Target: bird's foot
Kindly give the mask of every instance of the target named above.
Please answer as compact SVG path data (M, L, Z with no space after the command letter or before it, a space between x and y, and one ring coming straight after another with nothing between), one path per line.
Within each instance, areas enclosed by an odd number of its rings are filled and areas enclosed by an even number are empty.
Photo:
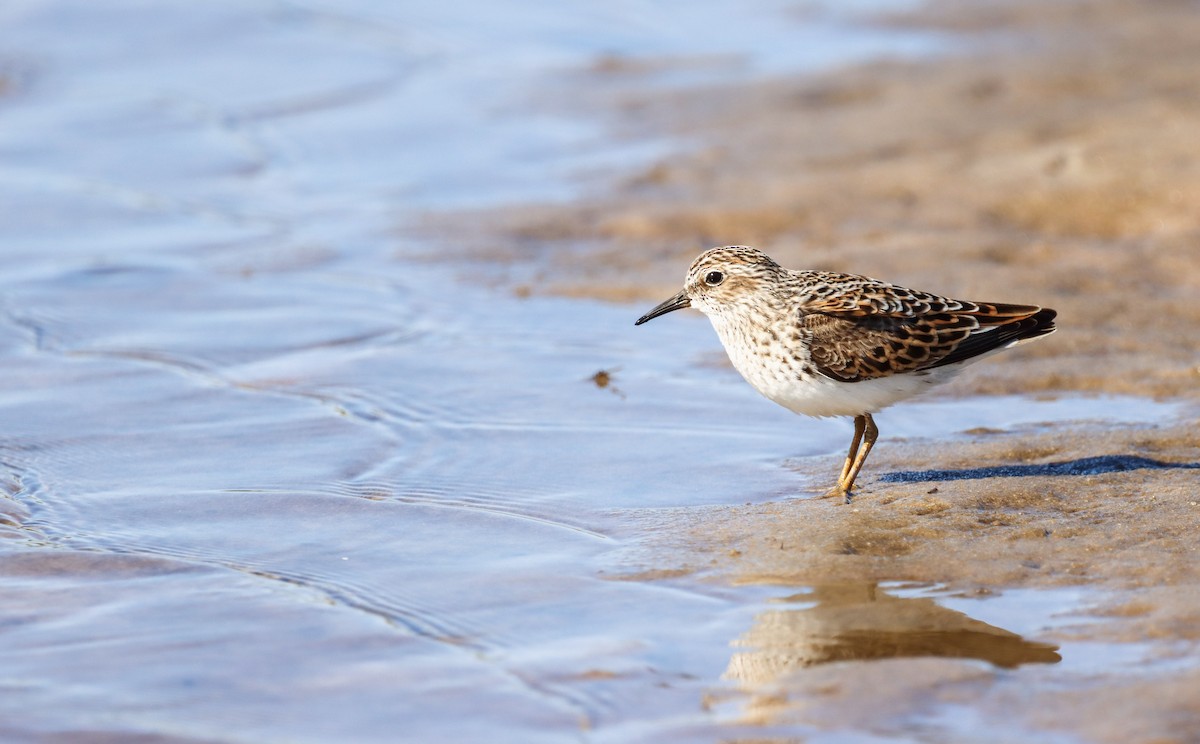
M832 498L840 500L847 504L851 503L852 496L852 492L846 489L843 485L839 484L825 493L820 498L825 499Z

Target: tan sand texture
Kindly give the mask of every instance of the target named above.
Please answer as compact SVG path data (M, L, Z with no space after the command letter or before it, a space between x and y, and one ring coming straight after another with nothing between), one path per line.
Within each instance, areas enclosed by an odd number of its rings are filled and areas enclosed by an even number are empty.
M713 244L753 244L786 266L856 272L955 298L1050 305L1059 311L1059 333L977 365L943 391L955 394L1103 392L1184 399L1184 419L1155 426L1074 427L969 433L953 443L881 438L851 506L812 500L680 511L659 526L662 550L631 569L628 578L647 580L691 575L718 582L866 586L882 581L938 582L961 588L1091 585L1109 593L1100 613L1118 622L1083 624L1075 638L1118 643L1159 638L1186 656L1200 638L1200 439L1195 424L1200 373L1200 8L1194 2L935 3L879 22L943 30L958 46L948 56L914 61L881 61L813 76L762 80L759 84L648 92L635 84L657 68L652 62L605 60L573 82L572 104L611 118L622 137L672 136L688 145L649 167L617 177L579 201L428 220L422 228L450 235L486 268L479 273L520 293L547 292L639 303L630 318L678 290L690 259ZM1073 732L1088 741L1193 741L1200 719L1195 667L1162 677L1099 676L1083 688L1031 682L1048 706L1026 710L1017 692L985 692L994 674L932 660L898 660L892 684L855 665L837 664L803 677L785 675L752 703L747 714L755 722L837 727L852 715L884 720L893 708L953 695L1001 722L1018 708L1025 725ZM835 476L841 455L791 462L816 493ZM955 479L887 480L885 474L956 471ZM998 469L981 477L959 477L978 468Z
M766 80L757 85L646 93L626 80L636 65L600 64L586 75L596 92L572 101L619 119L614 126L630 136L673 136L694 144L577 202L501 210L469 220L431 217L426 228L450 229L475 257L530 265L533 280L515 283L515 292L545 291L618 300L657 301L677 290L689 261L705 247L734 243L758 246L787 267L844 270L958 298L1050 305L1062 313L1055 339L983 364L954 387L959 392L1099 391L1151 395L1195 395L1200 378L1196 339L1200 316L1200 62L1200 14L1190 2L1112 2L960 5L947 2L887 23L943 27L965 51L933 60L873 63L818 76Z

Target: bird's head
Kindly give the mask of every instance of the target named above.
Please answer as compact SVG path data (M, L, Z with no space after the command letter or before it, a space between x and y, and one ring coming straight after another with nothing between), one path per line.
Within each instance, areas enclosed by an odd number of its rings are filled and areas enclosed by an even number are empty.
M688 271L683 290L657 306L637 321L635 326L659 316L686 307L695 307L711 317L738 312L758 301L776 285L781 269L779 265L759 250L745 246L727 246L707 250L694 261Z

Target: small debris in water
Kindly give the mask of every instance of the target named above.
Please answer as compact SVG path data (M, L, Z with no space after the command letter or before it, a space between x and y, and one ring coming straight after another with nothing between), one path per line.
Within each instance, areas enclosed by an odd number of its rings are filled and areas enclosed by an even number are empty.
M601 369L594 374L588 379L600 389L607 389L624 399L626 395L618 388L612 384L616 373L621 368L617 367L610 370Z

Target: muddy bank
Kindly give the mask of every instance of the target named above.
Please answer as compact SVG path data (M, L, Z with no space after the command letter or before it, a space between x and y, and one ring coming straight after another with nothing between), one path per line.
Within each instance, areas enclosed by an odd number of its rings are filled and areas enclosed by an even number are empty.
M880 61L817 75L763 80L756 84L646 92L633 83L650 65L600 63L579 75L595 84L570 100L610 117L621 136L675 136L688 145L641 172L624 174L583 200L426 220L423 227L445 231L516 293L549 292L633 302L631 316L677 289L687 264L703 246L754 243L788 265L856 272L954 296L1038 303L1060 310L1059 333L975 365L940 394L1105 392L1190 399L1200 390L1200 364L1195 337L1200 315L1200 147L1199 14L1191 3L1098 2L938 4L876 22L944 31L954 52L928 60ZM1188 423L1164 422L1159 426L1112 428L1053 426L1043 431L976 432L956 442L899 442L884 431L867 469L863 493L851 507L785 502L695 515L697 553L726 555L721 568L739 580L910 580L989 584L1098 582L1129 587L1200 581L1200 569L1186 535L1196 524L1197 441ZM842 460L838 455L792 463L820 493Z
M601 63L572 80L571 104L611 118L620 137L678 137L679 151L573 202L427 219L420 229L447 236L476 262L478 277L507 286L518 296L548 293L631 302L630 319L677 289L689 261L706 246L754 244L789 266L861 273L955 297L1042 304L1060 310L1059 334L979 364L942 391L947 394L1099 392L1195 399L1200 385L1196 330L1200 323L1200 175L1200 14L1193 3L1101 2L940 4L878 22L941 30L955 51L930 61L881 61L813 76L667 91L637 87L638 73L656 65ZM764 504L680 510L655 519L658 549L629 568L628 580L696 578L721 583L872 586L883 581L936 582L970 593L1086 584L1104 593L1094 618L1071 632L1073 639L1107 643L1161 642L1160 653L1183 663L1200 638L1200 558L1195 537L1200 521L1200 449L1193 406L1181 420L1127 427L1057 425L1008 431L978 430L952 441L897 440L884 431L852 505L788 497L817 495L833 482L840 454L788 463L811 489ZM1091 741L1186 741L1200 717L1194 664L1139 676L1101 669L1084 684L1038 673L1017 691L992 684L1003 675L940 660L894 659L887 674L875 667L838 663L757 681L744 720L834 730L853 720L863 731L913 731L922 710L968 709L984 723L1072 733Z
M601 64L579 75L593 80L592 93L571 98L611 117L622 136L677 136L690 146L579 201L428 220L424 227L444 230L518 294L553 292L634 302L630 316L677 289L689 260L703 247L723 243L755 243L789 265L863 273L955 296L1040 303L1060 310L1059 333L973 366L941 394L1103 392L1193 398L1200 386L1195 330L1200 319L1200 186L1200 52L1200 16L1191 3L1100 2L937 4L877 21L944 31L954 43L954 53L920 61L881 61L813 76L762 80L759 84L646 92L632 83L652 66ZM1128 587L1200 581L1200 568L1186 535L1196 524L1197 441L1191 424L1164 421L1160 426L1113 428L1054 426L1041 431L975 432L954 443L896 441L885 430L868 466L862 495L851 507L785 502L695 515L697 553L737 554L721 565L739 580L910 580L996 584L1099 581ZM792 463L819 493L842 460L839 455Z
M1166 584L1200 583L1200 551L1194 538L1200 515L1200 448L1190 427L1122 427L1103 432L1063 425L1007 432L981 431L951 443L928 440L889 441L874 451L867 476L849 506L829 499L784 500L760 505L725 507L693 516L701 524L686 526L698 560L738 581L790 584L892 580L937 582L965 589L1001 585L1046 586L1099 582L1126 589L1152 589ZM817 486L833 481L838 460L816 457L793 461L788 465ZM1200 604L1191 606L1200 622Z
M1200 638L1200 552L1195 537L1200 518L1200 446L1192 424L1100 427L1053 424L1009 430L979 429L954 440L892 439L877 447L858 494L849 505L818 497L834 479L839 457L806 457L787 463L811 487L766 503L679 510L657 524L659 548L630 569L627 579L812 588L797 599L815 608L768 610L734 646L737 650L726 675L747 697L732 699L740 722L808 731L816 742L826 733L852 731L905 736L922 731L929 741L977 741L985 730L1040 742L1052 731L1094 742L1191 742L1200 713L1194 650ZM888 582L939 586L959 596L984 600L1013 591L1032 592L1028 615L1074 613L1062 626L1042 629L1033 639L979 623L927 599L894 597L884 588ZM1069 597L1082 586L1090 598L1081 609Z
M623 137L675 136L692 145L577 202L427 218L423 228L451 235L489 281L508 282L515 294L554 293L650 303L676 291L687 264L703 246L754 243L788 265L857 272L949 295L1044 304L1061 311L1058 334L983 362L941 390L943 395L1078 391L1192 398L1200 388L1195 330L1200 324L1200 83L1200 16L1192 3L1107 0L1057 4L932 4L919 11L877 21L945 31L956 44L954 53L931 60L878 62L812 76L761 80L756 84L666 91L636 84L656 66L602 62L580 75L594 84L570 100L611 118ZM1200 581L1200 563L1189 537L1200 520L1196 499L1200 454L1192 425L1166 421L1163 426L976 433L955 442L897 442L884 431L856 503L785 502L696 513L695 553L719 557L720 571L738 581L796 582L905 580L989 584L1096 582L1129 589ZM818 494L832 479L841 455L792 463Z
M480 215L429 218L423 228L450 232L472 257L493 261L492 279L508 282L516 293L549 292L626 301L652 302L675 290L689 262L702 248L729 243L756 244L786 265L861 273L952 296L1044 304L1061 311L1060 332L1053 340L992 361L954 385L957 392L1101 391L1149 395L1194 395L1200 379L1194 340L1200 311L1200 137L1200 88L1194 73L1200 66L1200 16L1189 3L1079 2L1052 5L985 3L962 7L948 2L880 23L917 25L946 32L955 51L946 57L912 62L882 61L816 76L765 80L756 84L667 91L638 89L637 65L598 64L565 84L572 105L612 118L622 137L678 137L681 150L576 202L528 206Z

